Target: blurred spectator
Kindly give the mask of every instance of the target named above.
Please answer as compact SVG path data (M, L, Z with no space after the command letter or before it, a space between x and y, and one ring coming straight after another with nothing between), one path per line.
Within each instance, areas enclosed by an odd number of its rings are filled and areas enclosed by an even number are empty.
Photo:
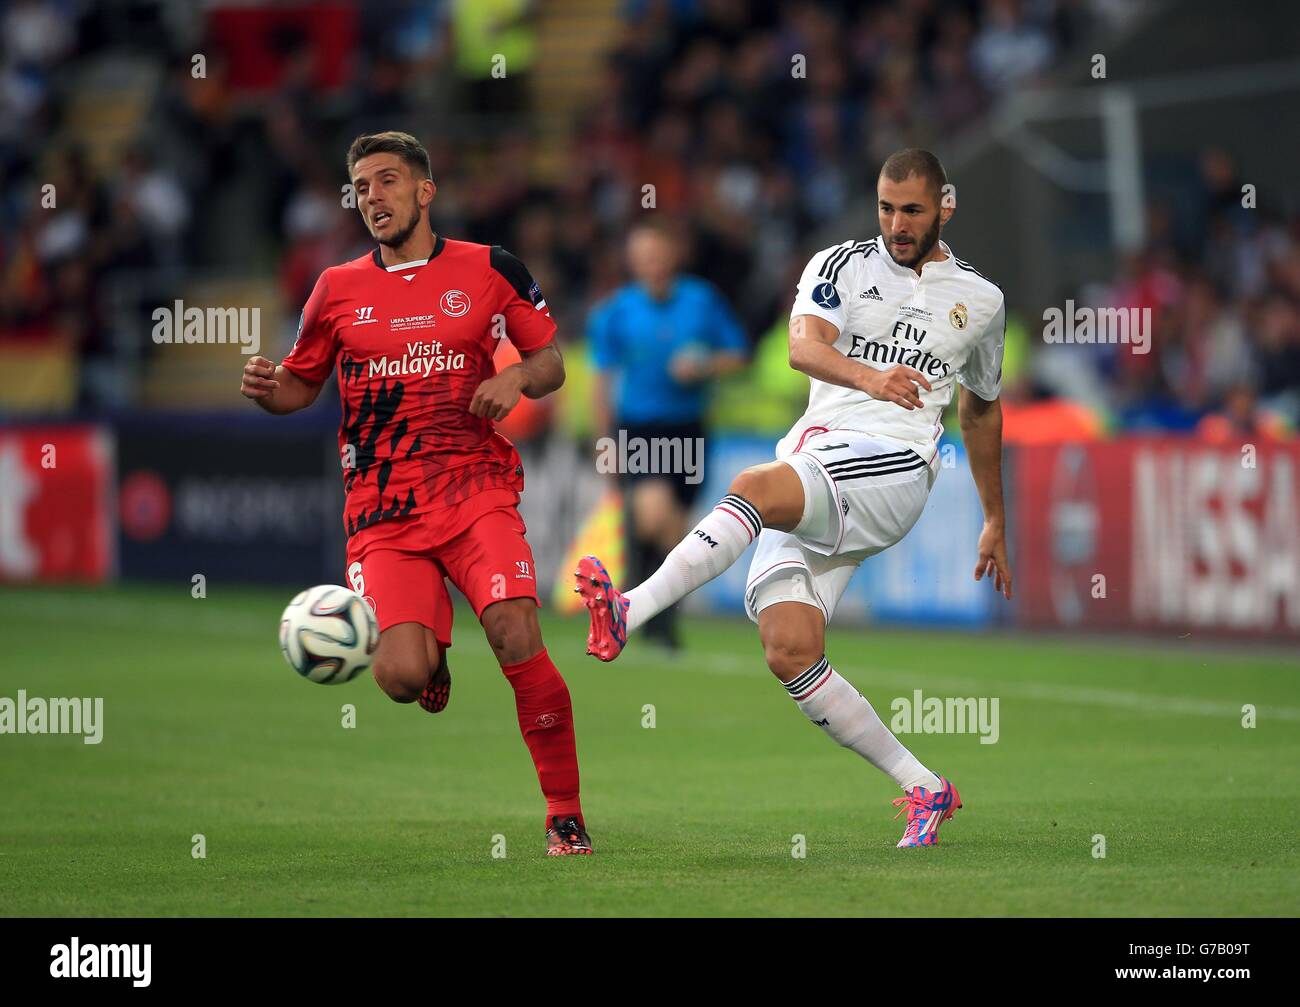
M1235 385L1227 392L1222 409L1205 416L1198 425L1196 431L1198 437L1212 443L1230 443L1254 440L1279 440L1289 437L1291 433L1283 419L1275 413L1260 406L1257 402L1253 386L1244 382Z
M169 266L183 263L184 249L180 237L189 220L191 211L189 198L174 175L160 167L151 151L141 145L130 149L122 162L122 176L117 197L126 204L134 218L138 220L153 247L156 260Z
M68 17L67 5L41 0L14 0L5 14L0 29L4 43L4 56L7 63L37 71L47 70L68 52L74 40L71 22Z
M1044 25L1034 23L1027 17L1019 0L992 0L985 6L983 23L973 43L972 60L977 76L992 93L1002 93L1018 87L1046 70L1054 54L1053 40Z
M104 367L81 367L86 405L111 388L114 402L138 399L131 347L141 344L140 309L161 291L217 274L254 281L278 275L285 325L290 328L321 269L362 253L370 244L347 197L341 152L359 131L406 127L426 141L439 190L431 212L436 230L505 246L527 260L547 294L563 340L579 337L594 306L622 284L622 246L629 229L652 209L682 220L682 269L714 284L751 334L763 334L757 371L727 382L726 422L741 423L748 407L757 427L778 429L799 388L777 380L789 293L807 257L869 199L879 158L897 147L982 128L981 116L1002 97L1043 81L1095 29L1120 27L1150 5L1119 0L797 0L777 5L728 0L626 0L615 46L596 66L600 86L570 119L539 116L549 8L529 0L392 0L376 18L366 6L329 3L108 6L65 0L14 0L0 13L0 339L61 340ZM1229 150L1209 144L1185 152L1183 190L1151 193L1147 247L1118 261L1105 281L1060 293L1082 305L1150 308L1153 342L1147 355L1114 346L1046 346L1030 335L1042 306L1016 305L1009 318L1006 397L1040 413L1058 399L1117 429L1195 429L1203 418L1236 415L1244 389L1284 427L1300 425L1300 219L1242 205L1243 171ZM553 129L550 167L541 166L539 135ZM206 56L205 73L194 73L193 53ZM759 386L772 391L761 407L752 403ZM47 183L58 200L42 205Z
M509 117L528 107L527 85L536 50L531 0L451 0L452 32L455 49L455 70L465 85L468 106L481 115Z

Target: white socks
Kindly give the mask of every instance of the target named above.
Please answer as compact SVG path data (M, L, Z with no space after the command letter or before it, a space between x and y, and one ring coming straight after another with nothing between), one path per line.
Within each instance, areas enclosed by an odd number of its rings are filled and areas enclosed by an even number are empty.
M628 601L627 628L629 633L680 599L721 574L736 561L762 530L763 524L757 509L742 497L728 493L669 554L659 569L640 585L624 593ZM896 738L857 689L835 672L825 657L784 686L804 714L840 745L852 749L907 790L919 785L934 791L941 787L938 777L923 766Z
M919 785L933 791L942 787L939 778L926 768L901 744L855 687L837 673L823 656L816 664L784 686L802 712L837 743L854 751L890 777L905 791Z
M625 593L628 602L627 631L632 631L674 603L722 573L737 560L762 529L762 520L756 508L737 494L727 494L669 554L659 569L641 584Z

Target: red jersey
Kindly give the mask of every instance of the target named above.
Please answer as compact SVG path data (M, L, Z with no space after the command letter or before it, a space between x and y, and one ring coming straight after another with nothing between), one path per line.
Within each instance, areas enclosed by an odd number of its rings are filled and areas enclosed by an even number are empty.
M346 497L344 521L348 537L384 521L446 510L469 498L494 489L522 491L523 475L519 455L488 419L473 416L467 411L478 384L497 373L492 358L500 336L506 337L525 355L551 342L556 328L538 287L522 263L499 247L438 238L429 259L385 268L378 251L322 272L302 313L297 340L282 366L307 381L321 384L337 365L342 414L339 433Z

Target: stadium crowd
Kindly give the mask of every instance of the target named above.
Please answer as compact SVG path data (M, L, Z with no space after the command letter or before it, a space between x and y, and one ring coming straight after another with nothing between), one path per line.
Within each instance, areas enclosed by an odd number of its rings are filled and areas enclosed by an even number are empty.
M530 26L538 11L525 1L394 0L376 17L340 3L301 4L299 20L272 23L260 49L240 52L271 12L235 6L16 0L0 24L0 341L70 345L86 367L71 409L103 406L106 388L89 377L129 340L148 341L148 326L123 334L115 299L123 276L276 275L285 315L293 320L322 268L363 253L370 243L356 215L342 205L343 151L357 132L387 128L409 129L427 143L439 188L433 225L451 235L510 247L540 281L566 340L581 341L591 308L623 281L622 236L644 210L644 182L653 178L655 209L684 223L690 238L689 270L715 283L739 316L760 360L778 360L790 292L819 232L868 204L876 165L892 148L932 143L977 123L1000 96L1047 78L1059 54L1099 25L1116 25L1140 6L1111 0L998 0L750 4L735 0L635 0L622 5L623 33L567 140L568 161L551 179L533 169L528 74L536 49ZM1078 430L1198 429L1208 437L1259 429L1284 437L1300 421L1300 222L1242 208L1239 170L1228 153L1208 147L1195 153L1199 198L1151 202L1147 248L1118 262L1107 282L1066 293L1085 303L1151 307L1155 324L1153 352L1139 356L1113 347L1061 354L1040 339L1042 305L1010 304L1006 390L1013 403L1065 402L1089 418ZM515 60L509 85L485 77L486 55L506 46ZM133 95L138 109L125 136L110 127ZM807 57L806 78L790 72L799 55Z

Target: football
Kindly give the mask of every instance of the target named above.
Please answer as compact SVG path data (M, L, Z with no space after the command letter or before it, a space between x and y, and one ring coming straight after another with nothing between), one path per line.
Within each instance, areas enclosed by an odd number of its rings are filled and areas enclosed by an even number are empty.
M319 684L339 684L350 681L369 667L379 640L379 628L374 614L360 595L346 587L335 585L320 585L301 592L290 601L281 618L279 636L281 649L289 665L301 676Z

